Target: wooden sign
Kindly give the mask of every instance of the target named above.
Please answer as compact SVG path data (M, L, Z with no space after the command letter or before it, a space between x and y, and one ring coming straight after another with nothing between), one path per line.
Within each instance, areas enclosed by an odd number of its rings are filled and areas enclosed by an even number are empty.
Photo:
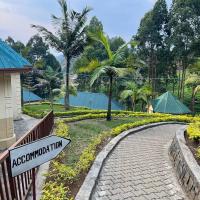
M25 172L38 166L56 157L71 141L71 140L51 135L52 136L45 137L41 139L28 144L24 145L11 149L9 149L10 155L10 161L12 177L14 177Z

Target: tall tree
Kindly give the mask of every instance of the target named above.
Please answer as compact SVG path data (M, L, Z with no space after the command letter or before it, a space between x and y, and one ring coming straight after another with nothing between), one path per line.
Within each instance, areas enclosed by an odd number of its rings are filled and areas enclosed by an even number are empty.
M65 109L69 109L70 104L69 103L69 77L70 63L72 59L78 56L82 52L83 52L85 46L87 42L86 39L86 27L87 15L90 11L91 9L87 7L82 10L82 12L78 12L74 10L70 10L67 4L66 0L58 0L59 5L60 5L62 16L58 17L52 14L52 18L53 24L56 30L56 34L53 33L48 30L44 27L36 25L31 25L35 28L42 34L45 39L49 44L51 46L57 50L58 51L63 53L66 63L66 67L65 65L66 71L65 75L66 77L66 84L65 105Z
M108 103L107 117L106 117L108 122L109 121L111 120L112 95L114 78L119 76L125 72L126 72L126 69L117 67L118 63L123 59L124 51L125 47L126 49L127 44L121 46L114 54L111 50L109 40L101 30L97 31L99 32L93 33L89 33L90 38L102 44L104 47L107 53L108 57L109 58L103 61L99 61L96 59L92 61L91 61L89 65L85 67L85 66L79 69L79 72L93 72L92 75L90 83L92 85L103 75L108 77L109 81Z
M166 39L169 33L168 32L167 26L168 18L168 13L167 6L165 0L158 0L155 4L154 8L145 15L140 24L137 35L136 34L135 38L139 43L138 48L138 52L140 56L148 65L148 70L147 74L149 79L149 82L151 82L153 91L155 91L156 87L156 80L157 76L158 67L161 65L159 57L165 53L162 52L167 50L166 41Z
M199 45L198 45L200 41L200 19L199 21L200 13L200 7L199 0L173 0L169 15L170 16L169 25L170 30L171 34L170 38L170 42L172 51L175 58L175 62L178 63L178 67L183 71L180 75L179 87L180 89L180 98L183 99L184 97L184 85L186 74L186 70L194 57L196 53L197 54L199 55Z

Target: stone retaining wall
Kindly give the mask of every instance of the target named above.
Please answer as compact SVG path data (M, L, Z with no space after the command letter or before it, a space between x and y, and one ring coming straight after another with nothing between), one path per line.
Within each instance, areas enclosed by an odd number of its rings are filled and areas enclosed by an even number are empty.
M170 147L169 151L170 157L172 161L175 168L179 183L180 183L185 191L192 200L200 200L200 167L196 161L192 153L188 147L187 147L184 135L185 129L181 129L176 132L176 133L175 137Z

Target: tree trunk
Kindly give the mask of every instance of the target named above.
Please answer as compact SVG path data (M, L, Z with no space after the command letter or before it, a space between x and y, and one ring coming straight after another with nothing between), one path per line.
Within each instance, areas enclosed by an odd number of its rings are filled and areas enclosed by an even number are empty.
M70 62L70 58L66 57L66 88L64 102L65 106L65 110L69 110L70 106L69 97L69 76Z
M145 110L145 102L143 100L141 103L141 112L144 112Z
M195 102L195 86L193 86L192 89L192 96L191 100L192 98L191 102L191 106L190 107L193 114L195 113L195 108L194 110Z
M175 79L173 79L173 95L175 91Z
M186 70L186 66L184 66L184 70L182 84L183 84L182 89L182 101L184 101L185 91L185 84Z
M111 108L112 104L111 106L112 102L112 90L113 78L114 77L110 76L110 80L108 81L110 81L109 86L109 93L108 104L107 117L107 121L111 121L112 117L111 116Z
M131 105L133 113L135 110L134 106L134 102L131 97Z
M181 81L180 78L181 80L180 76L181 78L181 73L179 69L178 83L178 97L180 100L180 85Z

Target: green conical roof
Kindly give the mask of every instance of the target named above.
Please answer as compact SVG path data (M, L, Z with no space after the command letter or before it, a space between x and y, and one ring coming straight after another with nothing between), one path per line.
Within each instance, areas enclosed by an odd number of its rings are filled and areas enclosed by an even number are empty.
M175 114L187 114L191 113L190 109L181 102L174 96L169 92L167 92L165 93L154 100L152 104L154 112L164 113Z

